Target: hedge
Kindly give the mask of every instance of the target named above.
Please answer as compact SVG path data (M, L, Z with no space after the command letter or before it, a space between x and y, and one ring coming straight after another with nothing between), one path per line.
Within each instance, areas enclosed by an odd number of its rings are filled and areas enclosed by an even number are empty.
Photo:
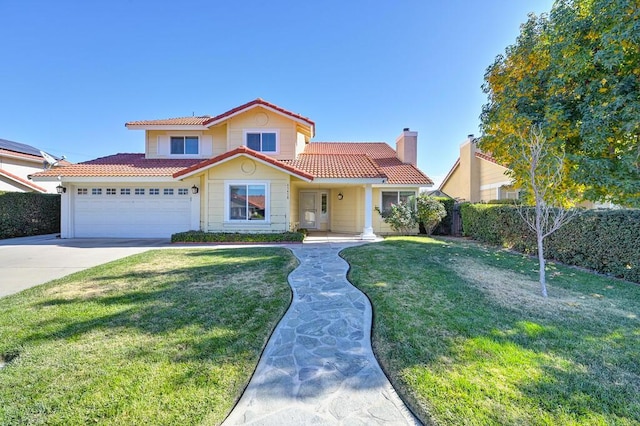
M620 210L588 210L565 225L545 240L545 257L568 264L587 268L605 274L640 283L640 210L630 209ZM518 251L530 254L537 253L535 235L522 220L515 207L504 205L463 204L461 210L465 235L478 240L511 248Z
M60 195L52 194L9 192L0 193L0 239L56 233L60 232Z
M173 234L170 242L177 243L259 243L303 242L304 238L304 234L300 232L268 233L209 233L201 231L190 231Z

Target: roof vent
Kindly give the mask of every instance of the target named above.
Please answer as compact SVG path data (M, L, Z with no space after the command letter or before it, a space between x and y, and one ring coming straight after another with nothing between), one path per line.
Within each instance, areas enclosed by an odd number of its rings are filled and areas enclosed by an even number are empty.
M468 137L469 139L473 139L474 138L474 134L469 134Z
M402 130L404 131L410 131L410 129L411 128L407 127Z

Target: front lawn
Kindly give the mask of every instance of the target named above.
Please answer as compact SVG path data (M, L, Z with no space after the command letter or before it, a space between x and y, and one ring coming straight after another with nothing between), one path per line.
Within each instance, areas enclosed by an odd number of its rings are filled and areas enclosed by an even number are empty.
M640 424L640 286L556 265L549 265L549 299L541 298L537 278L537 263L529 258L472 243L406 237L348 249L341 253L351 266L349 279L371 298L374 309L373 345L377 356L397 389L425 423L485 425L490 424L537 425L582 424Z
M0 300L0 364L7 363L0 371L0 424L155 424L219 424L231 409L252 374L266 340L288 306L291 295L286 276L298 263L289 251L281 248L248 248L233 250L162 250L144 253L78 273Z

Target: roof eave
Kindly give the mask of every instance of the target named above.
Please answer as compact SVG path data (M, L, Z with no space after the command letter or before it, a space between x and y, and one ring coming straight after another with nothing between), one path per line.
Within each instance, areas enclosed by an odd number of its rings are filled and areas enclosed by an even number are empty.
M194 130L198 131L207 130L208 128L207 126L199 125L172 125L168 124L162 125L157 124L153 125L135 124L125 124L125 128L132 130L140 130L138 129L147 130L163 130L167 131L178 130Z
M334 184L338 183L351 184L364 184L381 185L386 183L387 178L375 177L377 178L319 178L313 179L314 183L325 184Z
M249 158L269 167L275 168L285 173L298 178L306 182L314 181L314 177L310 174L306 173L297 173L289 169L270 162L245 152L239 152L214 162L205 161L203 165L191 171L184 173L182 170L173 174L173 178L182 180L198 174L202 173L210 168L215 167L242 156Z
M262 103L255 103L232 113L221 117L216 119L215 117L210 121L205 123L204 126L208 128L214 126L230 119L238 115L242 114L255 108L263 108L279 115L284 116L298 123L310 128L311 134L315 136L315 124L303 119L283 112L275 108L269 106Z

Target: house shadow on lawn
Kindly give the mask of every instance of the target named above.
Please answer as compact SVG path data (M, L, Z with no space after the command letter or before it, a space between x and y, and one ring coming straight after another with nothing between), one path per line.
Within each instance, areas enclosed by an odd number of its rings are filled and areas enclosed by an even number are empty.
M27 346L54 340L76 341L87 335L97 332L110 335L150 335L163 336L156 344L163 347L172 340L178 349L172 352L174 361L230 356L234 350L259 352L270 332L287 308L291 295L286 276L295 265L295 258L285 249L247 249L236 250L165 250L145 253L85 271L55 282L47 286L29 310L31 314L24 325L30 329L16 345Z

